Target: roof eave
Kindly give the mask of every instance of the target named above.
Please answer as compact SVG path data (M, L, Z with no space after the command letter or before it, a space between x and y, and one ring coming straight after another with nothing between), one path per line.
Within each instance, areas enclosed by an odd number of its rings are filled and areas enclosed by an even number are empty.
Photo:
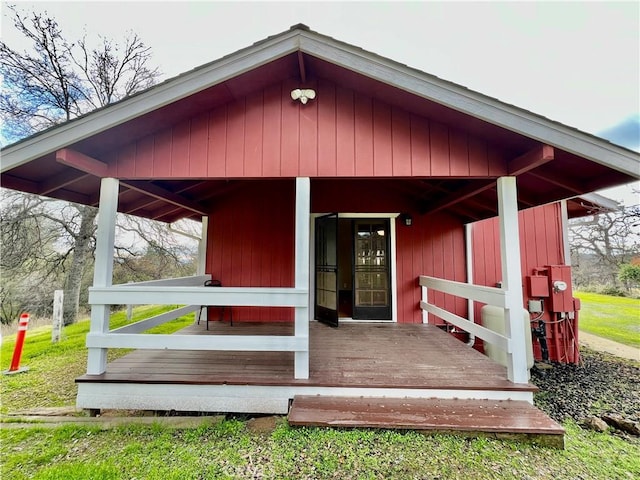
M495 125L580 156L628 175L634 178L640 178L639 162L637 153L610 143L605 140L540 116L532 112L513 106L447 81L331 38L318 35L312 32L300 32L300 50L321 59L443 105Z
M2 173L41 157L68 145L85 139L181 99L223 82L269 62L287 55L298 50L297 31L289 31L271 38L218 60L168 80L141 93L81 117L44 131L2 149L2 164L0 169Z
M603 211L616 211L621 209L621 204L614 200L596 193L592 192L587 194L582 195L572 198L576 200L580 199L584 200L598 207Z
M162 83L142 93L31 137L2 149L2 164L0 171L4 172L159 108L215 85L298 50L334 64L503 128L577 155L635 178L640 178L640 163L637 153L588 134L436 77L304 28L292 29Z

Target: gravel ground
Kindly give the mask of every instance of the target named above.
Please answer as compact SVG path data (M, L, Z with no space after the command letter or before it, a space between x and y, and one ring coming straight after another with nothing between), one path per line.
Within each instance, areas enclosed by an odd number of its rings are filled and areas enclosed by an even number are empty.
M562 422L571 418L579 423L588 417L610 415L622 417L633 422L640 422L640 363L623 359L604 353L581 348L581 365L565 365L557 364L545 365L541 368L533 367L531 381L541 389L535 396L535 404L557 421Z

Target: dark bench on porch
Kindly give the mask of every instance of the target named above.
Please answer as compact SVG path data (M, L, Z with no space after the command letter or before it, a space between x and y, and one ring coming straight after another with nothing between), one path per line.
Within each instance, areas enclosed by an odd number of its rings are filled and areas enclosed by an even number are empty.
M218 306L220 309L220 314L219 321L222 322L224 321L224 314L226 309L229 308L229 314L230 326L233 326L233 312L231 306ZM204 287L222 287L221 281L213 279L204 282ZM207 305L201 305L199 310L198 319L197 323L200 324L203 309L210 307ZM206 324L206 329L209 330L209 314L207 309Z

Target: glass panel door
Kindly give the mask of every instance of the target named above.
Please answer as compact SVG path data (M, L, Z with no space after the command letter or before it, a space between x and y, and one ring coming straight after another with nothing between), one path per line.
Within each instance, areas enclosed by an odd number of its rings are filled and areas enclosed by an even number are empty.
M332 214L316 218L315 225L315 319L334 327L338 327L338 214Z
M375 220L354 220L354 292L353 319L391 319L389 247L389 221L385 219Z

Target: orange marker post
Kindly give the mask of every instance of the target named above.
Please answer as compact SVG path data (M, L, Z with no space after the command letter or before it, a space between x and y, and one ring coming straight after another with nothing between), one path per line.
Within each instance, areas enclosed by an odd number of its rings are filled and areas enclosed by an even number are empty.
M5 374L14 374L24 372L28 370L28 367L24 367L20 368L20 362L30 316L28 313L22 313L20 317L18 329L11 366L8 371L2 372Z

